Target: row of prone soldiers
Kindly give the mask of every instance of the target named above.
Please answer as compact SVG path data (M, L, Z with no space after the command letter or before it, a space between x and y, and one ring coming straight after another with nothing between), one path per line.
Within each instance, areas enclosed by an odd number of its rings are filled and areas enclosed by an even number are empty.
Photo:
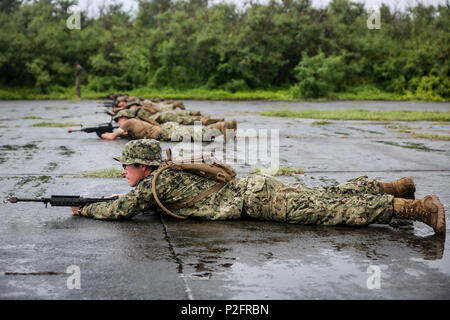
M156 99L144 99L134 96L130 96L126 94L111 94L107 97L109 101L103 104L106 108L105 113L109 114L118 125L118 127L111 126L105 127L103 131L96 131L99 137L108 140L113 140L119 137L127 138L132 140L141 139L153 139L161 141L211 141L218 136L223 136L225 140L235 135L238 123L234 120L227 121L223 118L213 118L208 115L204 115L199 111L187 111L182 101L175 102L172 100ZM197 130L192 125L199 125Z

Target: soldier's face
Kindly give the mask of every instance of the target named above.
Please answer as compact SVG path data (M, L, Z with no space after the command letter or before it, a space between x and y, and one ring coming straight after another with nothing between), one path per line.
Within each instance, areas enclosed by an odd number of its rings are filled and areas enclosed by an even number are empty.
M123 107L128 103L125 101L121 101L118 103L118 107L122 108Z
M130 165L124 166L122 173L123 174L124 174L130 186L133 187L143 178L149 174L146 171L146 167L142 165L136 165L132 164Z

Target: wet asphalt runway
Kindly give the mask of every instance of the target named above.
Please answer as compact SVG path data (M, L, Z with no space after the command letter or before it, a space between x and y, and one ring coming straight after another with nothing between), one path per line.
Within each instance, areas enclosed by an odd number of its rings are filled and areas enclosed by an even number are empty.
M120 222L97 221L73 216L69 208L46 207L39 203L4 204L0 203L0 299L333 299L448 299L450 295L450 245L448 240L434 236L432 229L421 223L401 224L363 228L298 226L256 221L233 221L213 222L193 220L179 221L153 212ZM315 120L260 117L259 111L284 108L359 109L388 110L393 109L450 111L450 103L364 102L299 103L279 102L227 102L185 101L186 108L208 114L238 120L238 128L259 134L279 129L279 166L302 168L305 173L279 179L315 186L334 184L362 175L388 181L411 175L417 184L416 198L437 193L444 205L450 221L450 142L413 138L410 134L398 131L399 125L407 125L417 132L450 135L449 123L413 122L332 121L328 124L316 125ZM129 191L126 179L86 178L80 175L86 171L121 167L112 157L120 154L127 140L103 141L94 134L67 133L68 128L31 126L40 122L81 123L87 126L108 122L110 116L94 113L102 110L95 101L1 101L0 106L0 192L2 200L10 196L39 197L55 194L72 194L94 197ZM69 289L74 273L64 274L70 265L79 268L80 289ZM240 174L246 174L265 165L239 162L234 165ZM163 148L174 147L175 143L162 143ZM255 151L248 150L247 158Z

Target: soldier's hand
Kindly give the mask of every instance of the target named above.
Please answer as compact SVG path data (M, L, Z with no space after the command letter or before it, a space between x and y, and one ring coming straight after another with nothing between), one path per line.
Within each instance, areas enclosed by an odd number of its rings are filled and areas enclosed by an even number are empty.
M84 212L85 207L76 206L72 206L71 209L74 215L80 215L80 209L81 207L81 212Z
M103 198L107 199L116 197L120 197L124 195L125 194L113 194L109 196L106 196Z

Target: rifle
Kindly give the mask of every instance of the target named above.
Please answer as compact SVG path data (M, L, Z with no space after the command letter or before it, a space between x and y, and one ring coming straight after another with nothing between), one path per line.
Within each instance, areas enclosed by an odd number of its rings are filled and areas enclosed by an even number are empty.
M114 106L114 102L103 102L103 105L101 106L108 108L112 108Z
M98 135L97 136L101 138L101 135L104 133L110 133L114 131L114 129L120 128L117 126L113 126L111 122L109 123L102 124L96 127L88 127L82 128L78 130L73 130L69 129L68 131L69 133L76 132L83 132L90 133L94 132Z
M87 205L98 202L103 202L118 199L118 195L110 198L100 197L102 198L85 198L80 196L66 195L53 195L49 198L20 198L14 197L8 198L8 202L12 203L23 202L41 202L45 203L46 208L49 202L51 206L56 206L75 207Z
M100 114L98 113L107 114L111 116L115 116L116 112L115 114L112 110L105 109L104 111L99 112L95 112L95 114Z

